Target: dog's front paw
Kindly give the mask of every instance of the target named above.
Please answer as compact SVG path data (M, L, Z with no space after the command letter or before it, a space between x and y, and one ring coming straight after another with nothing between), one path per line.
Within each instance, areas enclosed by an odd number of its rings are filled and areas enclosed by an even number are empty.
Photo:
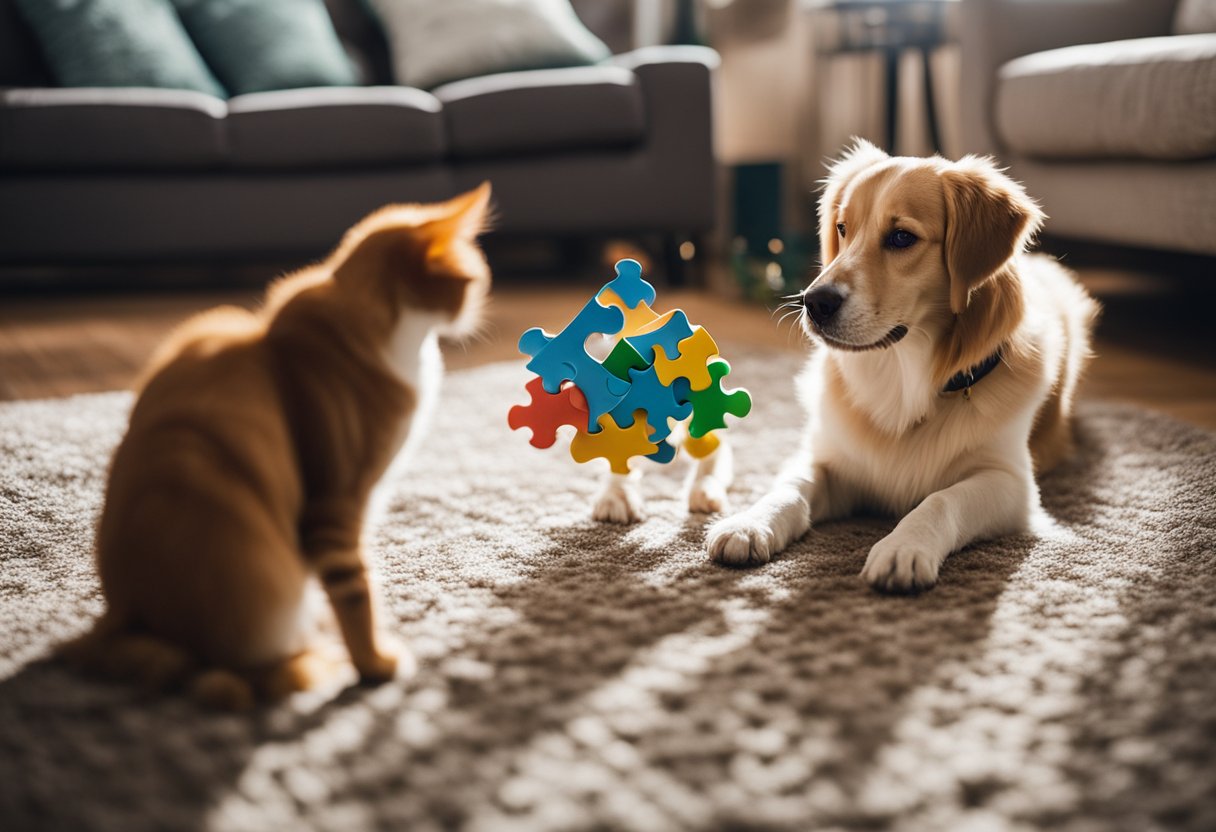
M690 512L707 514L724 512L729 509L729 502L724 484L716 478L711 476L704 476L696 479L693 483L688 495L688 508Z
M597 498L592 508L592 519L598 522L608 522L622 524L632 524L642 519L641 497L633 487L619 482L612 482L606 486Z
M759 565L767 563L782 548L776 532L765 519L757 517L751 512L743 512L734 516L722 519L714 524L707 533L706 544L707 553L712 560L729 565Z
M919 541L897 538L896 534L892 533L875 544L871 549L860 576L876 590L891 592L911 592L929 589L936 584L939 571L946 555L937 553L931 546Z

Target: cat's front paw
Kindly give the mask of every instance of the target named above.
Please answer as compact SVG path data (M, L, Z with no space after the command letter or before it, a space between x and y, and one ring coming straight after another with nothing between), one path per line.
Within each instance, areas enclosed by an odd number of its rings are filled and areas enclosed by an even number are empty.
M871 549L860 576L876 590L888 592L914 592L929 589L936 584L939 571L946 556L938 553L933 545L904 535L892 533L875 544Z
M640 521L643 516L640 497L635 488L621 482L613 481L608 484L596 499L592 511L592 517L594 521L622 524L630 524Z
M740 566L763 565L784 546L775 529L766 519L751 512L745 511L739 514L719 520L708 531L706 541L707 553L712 560L729 565Z
M373 653L360 659L355 665L363 684L379 684L399 677L405 678L413 675L416 665L412 653L405 647L392 639L382 637L378 642Z

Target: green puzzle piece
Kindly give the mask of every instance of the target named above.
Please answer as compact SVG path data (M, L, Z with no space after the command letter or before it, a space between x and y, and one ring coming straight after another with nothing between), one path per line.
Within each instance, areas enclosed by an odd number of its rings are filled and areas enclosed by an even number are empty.
M632 380L628 372L631 368L643 370L649 366L643 356L625 340L621 339L603 362L603 366L613 375L628 382Z
M689 391L688 400L693 406L693 413L688 432L691 437L699 438L714 430L726 427L723 417L727 412L741 419L749 413L752 405L751 397L747 390L741 388L727 392L721 387L721 381L732 369L726 360L714 357L706 365L712 381L706 389L699 391Z

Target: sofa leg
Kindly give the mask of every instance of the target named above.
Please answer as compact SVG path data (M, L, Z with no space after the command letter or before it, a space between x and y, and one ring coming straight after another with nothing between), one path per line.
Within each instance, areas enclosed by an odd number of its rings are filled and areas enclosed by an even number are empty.
M702 234L670 234L663 237L663 254L669 285L677 287L703 288L707 281L707 259L706 236Z
M581 279L585 277L593 279L598 274L601 246L600 241L587 236L570 235L559 239L558 244L559 255L564 269L569 273L576 275Z
M681 248L685 243L690 242L686 236L678 234L666 234L663 238L663 258L667 276L667 284L672 287L684 287L690 283L691 262L685 260Z

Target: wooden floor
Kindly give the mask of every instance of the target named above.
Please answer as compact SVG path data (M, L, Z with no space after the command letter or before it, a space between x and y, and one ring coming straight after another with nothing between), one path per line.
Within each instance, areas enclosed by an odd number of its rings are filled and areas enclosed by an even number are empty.
M199 310L224 303L252 306L258 293L249 289L217 291L145 291L88 295L80 292L0 297L0 400L52 397L125 388L157 342L179 321ZM1135 402L1216 431L1216 335L1210 321L1216 287L1193 282L1182 285L1159 276L1082 270L1082 278L1107 308L1097 336L1097 356L1081 393L1084 397ZM446 346L449 367L456 368L519 358L514 346L520 332L533 325L559 328L587 297L592 285L520 285L499 281L482 335L464 344ZM707 292L660 290L660 308L680 307L722 340L789 350L792 364L802 348L799 333L779 325L768 310Z

